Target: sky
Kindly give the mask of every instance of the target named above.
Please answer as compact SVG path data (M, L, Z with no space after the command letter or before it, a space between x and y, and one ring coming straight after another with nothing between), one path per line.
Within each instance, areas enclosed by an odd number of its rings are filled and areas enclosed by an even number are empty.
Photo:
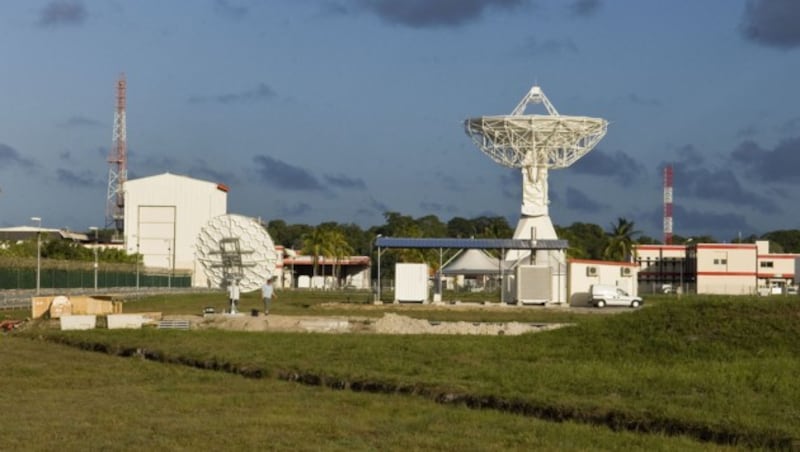
M314 225L327 221L373 226L383 224L386 210L416 217L434 214L445 222L454 217L503 216L516 225L522 196L519 171L498 165L480 151L464 132L463 120L476 116L509 114L534 83L539 85L562 115L601 117L609 121L608 133L597 147L569 168L550 171L550 214L555 224L594 223L607 229L621 217L631 220L642 233L662 239L664 165L674 167L674 233L687 237L706 233L721 241L775 230L800 228L800 81L800 1L792 0L321 0L3 0L0 11L0 227L31 225L30 217L41 217L43 226L83 231L104 225L117 79L124 72L127 82L128 175L130 179L169 172L228 185L228 213Z

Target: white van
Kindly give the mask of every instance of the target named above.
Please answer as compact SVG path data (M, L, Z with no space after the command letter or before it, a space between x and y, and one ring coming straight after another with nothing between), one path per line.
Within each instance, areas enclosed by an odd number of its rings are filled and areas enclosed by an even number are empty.
M591 303L595 306L599 308L606 306L628 306L634 308L641 306L643 302L642 298L631 296L625 291L615 286L609 285L603 285L597 284L591 286Z

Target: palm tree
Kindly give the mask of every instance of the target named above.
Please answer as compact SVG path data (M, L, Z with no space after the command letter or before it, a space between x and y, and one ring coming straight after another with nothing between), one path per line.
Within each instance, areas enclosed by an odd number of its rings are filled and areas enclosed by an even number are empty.
M634 239L634 235L641 233L633 228L635 223L624 218L618 218L617 224L611 224L611 232L607 232L608 242L603 253L603 258L607 260L618 261L625 261L635 257Z
M344 258L349 256L353 253L353 249L347 240L344 233L340 230L336 229L337 230L328 230L326 235L327 240L326 249L334 259L333 272L337 287L339 286L340 270L339 261Z
M303 252L312 256L312 261L313 265L312 276L317 276L317 271L320 258L326 254L327 232L324 228L316 227L311 231L303 236Z

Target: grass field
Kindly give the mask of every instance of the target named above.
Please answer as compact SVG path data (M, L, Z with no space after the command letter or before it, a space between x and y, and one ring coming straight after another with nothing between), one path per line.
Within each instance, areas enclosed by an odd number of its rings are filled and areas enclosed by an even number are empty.
M556 331L512 337L349 335L254 333L223 331L165 331L157 330L66 332L33 327L13 336L45 339L115 354L145 356L155 360L263 377L255 381L231 375L212 377L259 385L282 385L281 380L301 381L318 387L287 386L298 393L313 391L322 398L359 397L382 401L363 416L381 418L382 409L414 418L403 404L421 403L425 413L441 413L445 417L457 415L496 418L498 423L541 425L557 439L561 428L586 428L586 442L564 443L537 443L550 435L538 433L532 437L516 429L490 428L499 434L465 447L438 430L425 437L426 442L441 436L441 443L409 443L405 448L470 449L602 449L645 448L678 449L728 443L751 447L780 448L797 447L800 429L800 389L795 381L800 369L800 302L787 298L685 297L681 299L657 299L638 311L623 310L619 315L578 314L567 309L525 309L460 311L455 312L391 306L367 309L360 303L329 305L327 295L302 297L282 292L274 310L279 313L380 315L399 308L406 315L447 320L456 317L479 321L569 321L576 325ZM219 294L153 298L126 304L126 310L200 313L204 305L218 302ZM363 449L385 448L365 438L372 427L352 430L353 447ZM80 363L110 358L72 350ZM156 365L138 360L119 360L147 370ZM530 417L574 421L585 425L536 421ZM396 435L414 436L412 427L396 426ZM472 429L465 418L463 427L453 423L454 432ZM174 392L193 399L190 392L176 386ZM257 307L258 299L242 299L243 310L248 302ZM358 391L325 391L324 387L354 389ZM44 352L30 352L27 359L40 358ZM227 390L212 382L210 392ZM695 444L680 435L710 442ZM448 406L433 405L429 400L450 402ZM648 442L632 446L629 437ZM490 408L486 410L464 410L464 406ZM54 347L58 345L33 342L38 347ZM338 419L336 407L326 415ZM333 443L324 449L348 446ZM124 373L116 378L136 379ZM639 434L650 430L660 435Z
M334 451L381 450L395 451L434 450L708 450L708 445L682 438L611 431L606 428L568 422L556 423L491 411L441 405L423 399L395 394L369 394L300 385L271 379L248 379L227 373L108 356L53 344L17 338L1 337L0 350L4 365L0 367L0 403L5 408L0 416L2 450L250 450Z

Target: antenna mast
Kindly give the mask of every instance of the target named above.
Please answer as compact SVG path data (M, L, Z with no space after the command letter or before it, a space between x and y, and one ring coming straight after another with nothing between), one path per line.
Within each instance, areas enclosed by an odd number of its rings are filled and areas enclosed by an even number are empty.
M664 244L668 245L672 244L673 230L673 170L672 165L667 165L664 169L664 222L663 226L664 240Z
M108 184L106 208L106 228L114 228L118 234L122 232L124 227L124 195L122 189L124 183L127 179L127 152L126 129L126 83L125 74L121 73L117 82L116 105L113 130L112 147L108 160L109 164Z

